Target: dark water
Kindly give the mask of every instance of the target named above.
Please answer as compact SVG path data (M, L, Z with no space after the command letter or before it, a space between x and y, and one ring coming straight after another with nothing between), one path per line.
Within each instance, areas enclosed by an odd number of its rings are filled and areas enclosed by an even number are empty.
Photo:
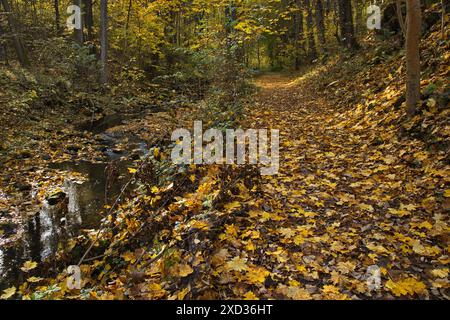
M80 162L70 162L50 165L50 169L57 171L74 172L82 173L88 180L82 182L71 180L65 180L63 188L66 198L60 203L51 207L46 200L42 205L41 210L28 220L25 227L26 231L23 237L12 246L0 247L0 290L22 283L24 275L20 268L24 262L30 260L38 262L51 262L57 250L66 240L79 234L81 229L93 229L99 226L105 210L104 205L112 203L119 194L122 187L126 182L128 177L128 167L132 165L131 155L145 156L147 148L146 143L134 137L127 137L117 138L104 132L100 136L104 145L104 153L109 157L109 162L102 163ZM126 145L126 149L118 153L114 151L117 144ZM122 122L116 119L110 124L115 125Z

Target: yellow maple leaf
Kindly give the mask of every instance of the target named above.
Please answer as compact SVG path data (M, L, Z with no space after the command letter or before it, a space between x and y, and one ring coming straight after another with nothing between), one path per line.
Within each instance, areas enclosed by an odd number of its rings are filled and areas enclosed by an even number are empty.
M376 245L372 243L367 243L366 246L369 250L373 251L379 254L388 254L389 252L384 246L380 245Z
M27 272L28 272L36 268L37 266L37 262L30 261L26 261L22 267L21 268L22 271Z
M187 264L182 264L178 266L178 271L177 275L181 277L185 277L193 273L195 271Z
M294 237L296 233L294 229L288 228L281 228L277 230L279 231L278 232L283 235L284 238L289 238L287 239Z
M159 148L154 148L153 153L154 157L157 158L158 158L158 157L160 153L160 152Z
M325 285L322 290L323 293L325 298L327 299L338 300L347 300L348 298L348 296L340 292L339 288L333 285Z
M311 300L312 298L310 294L304 289L297 286L291 286L287 288L286 294L288 298L295 300Z
M415 293L420 294L426 291L426 285L421 282L415 279L410 277L396 282L389 280L386 283L386 288L388 288L394 295L398 297L404 295L414 295Z
M189 287L187 287L182 290L181 290L177 293L176 298L179 300L183 300L187 294L188 294L190 290Z
M167 293L162 287L161 284L156 283L152 283L148 285L146 289L147 297L149 299L160 299L164 297Z
M253 292L249 291L244 295L244 300L259 300Z
M337 265L337 269L343 274L347 274L355 270L356 266L356 264L350 261L346 261L348 262L339 262Z
M431 274L436 277L441 278L447 278L449 273L449 272L448 268L444 269L435 269L431 271Z
M13 286L13 287L8 288L4 290L2 296L1 294L0 299L8 299L12 297L16 292L16 287Z
M263 283L268 275L271 273L264 268L262 267L258 267L256 268L251 268L248 270L247 277L250 283Z
M131 174L135 174L137 171L137 169L131 168L127 168L129 173Z
M246 264L246 260L239 257L236 257L232 259L233 260L227 262L227 267L229 270L240 271L244 271L248 269L248 267Z
M190 223L190 225L192 229L205 230L205 231L209 229L209 223L207 221L201 220L203 221L197 220L192 220Z
M295 235L294 242L296 245L300 245L304 243L305 243L305 238L301 235L297 235L296 237Z
M134 253L131 252L127 252L123 254L122 257L126 262L129 262L134 263L136 261L136 257L135 257Z
M374 211L374 209L372 205L366 204L360 204L358 205L361 210L363 210L373 213Z
M235 201L231 203L225 205L224 208L230 211L240 207L242 205L237 201Z
M389 214L395 215L400 217L409 216L411 213L409 211L402 209L398 210L396 209L390 208L387 210L391 213Z
M252 241L248 241L245 247L246 250L249 251L254 251L256 248Z
M225 234L232 237L237 237L239 229L233 224L230 225L225 225Z
M27 282L33 283L36 283L41 281L44 280L43 278L35 277L34 276L29 278L28 277Z

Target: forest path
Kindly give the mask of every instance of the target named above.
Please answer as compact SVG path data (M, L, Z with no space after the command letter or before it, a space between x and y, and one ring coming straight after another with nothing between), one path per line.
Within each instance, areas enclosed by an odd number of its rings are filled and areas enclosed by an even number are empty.
M426 235L421 230L432 229L432 220L429 215L427 195L409 183L417 179L417 172L400 160L398 145L371 144L392 133L367 129L351 105L346 112L337 110L311 82L278 74L267 74L256 79L256 84L260 89L248 111L244 126L248 128L280 129L280 172L276 175L263 177L261 194L246 202L253 208L246 217L236 217L232 224L226 225L226 231L220 245L220 250L212 259L219 261L228 260L216 283L232 290L236 298L315 299L358 299L366 297L393 298L393 294L424 294L441 295L434 289L428 290L437 285L425 275L440 267L442 262L420 258L422 256L438 256L445 244L445 239L437 242L432 236L442 233L440 218L435 216L435 231ZM395 141L393 133L390 140Z

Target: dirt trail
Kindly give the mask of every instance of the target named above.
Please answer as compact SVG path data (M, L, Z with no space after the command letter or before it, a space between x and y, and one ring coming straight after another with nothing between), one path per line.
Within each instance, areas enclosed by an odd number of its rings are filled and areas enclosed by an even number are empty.
M397 144L370 145L370 140L379 132L370 132L360 125L345 125L353 113L341 114L328 100L302 81L296 83L292 78L276 74L270 74L258 78L256 83L260 90L245 122L246 127L280 129L280 173L263 179L263 195L246 202L252 208L247 217L238 217L227 227L215 260L228 260L223 271L219 270L215 284L227 291L232 290L236 298L280 298L305 299L392 298L395 293L419 294L423 297L445 295L445 285L439 290L440 279L429 275L445 266L445 224L435 209L428 210L426 202L433 192L415 186L416 180L424 181L428 178L401 161ZM367 283L367 276L381 273L381 286L377 286L377 279ZM375 283L374 291L369 285Z

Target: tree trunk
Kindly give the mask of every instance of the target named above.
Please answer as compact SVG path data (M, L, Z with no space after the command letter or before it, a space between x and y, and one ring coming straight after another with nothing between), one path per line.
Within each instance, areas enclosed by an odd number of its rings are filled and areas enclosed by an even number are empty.
M79 29L75 28L74 31L74 38L77 43L81 46L83 45L84 41L84 36L83 32L84 28L84 24L82 10L81 11L80 18L81 24L81 28ZM74 0L73 3L73 4L79 6L81 10L82 8L82 1L84 0Z
M403 34L406 39L406 27L403 16L402 4L402 0L396 0L396 11L398 19L399 24L401 28Z
M257 67L259 71L261 68L261 59L260 46L260 42L258 38L257 43L257 62L258 66Z
M108 61L107 63L108 52L108 0L101 0L101 15L100 13L101 21L101 59L101 71L100 80L102 85L106 85L108 82Z
M441 20L441 40L443 40L443 42L446 38L445 26L446 16L446 5L444 0L441 0L442 13Z
M316 0L316 22L318 34L319 41L323 50L326 51L325 44L326 46L325 33L324 12L323 7L322 0Z
M304 39L303 20L303 12L302 7L301 0L297 0L296 2L298 11L296 12L295 17L295 66L295 70L299 70L300 69L301 59L301 50Z
M1 0L2 3L6 13L7 13L7 17L9 26L12 33L12 36L15 49L18 59L20 63L23 67L28 67L30 63L28 58L26 52L25 48L21 39L19 36L18 31L14 17L9 3L8 0Z
M307 35L309 54L311 61L316 59L317 57L317 52L314 34L313 19L313 15L310 0L304 0L304 4L307 11Z
M130 22L132 9L132 0L129 0L128 8L127 13L127 18L125 26L124 46L124 56L126 59L128 47L128 35Z
M343 45L349 49L357 49L359 46L356 40L353 22L353 18L352 7L351 1L347 0L339 0L339 12L341 32L341 38Z
M92 0L84 0L85 21L87 32L87 40L92 40L93 38L93 27L94 23L93 14L93 7Z
M0 25L0 61L5 61L7 64L7 59L6 42L6 34L1 24Z
M341 40L339 33L340 28L339 21L340 16L339 11L338 0L334 0L333 3L333 13L334 11L333 17L333 21L335 29L335 36L338 43L341 44L342 41Z
M59 0L54 0L54 4L55 18L55 25L56 33L59 34L61 29L60 26L60 17L59 4Z
M406 42L406 53L407 75L406 103L408 115L412 116L415 114L420 97L420 49L421 27L422 22L420 0L407 0L407 19Z

